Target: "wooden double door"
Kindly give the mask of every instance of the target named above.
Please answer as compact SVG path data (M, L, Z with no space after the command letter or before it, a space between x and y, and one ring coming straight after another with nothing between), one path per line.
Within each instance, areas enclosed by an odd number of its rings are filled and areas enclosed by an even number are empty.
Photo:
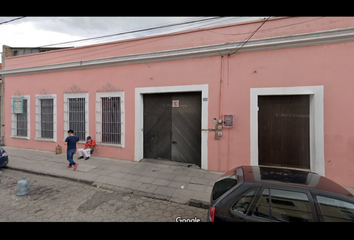
M201 166L201 92L187 92L185 93L144 94L144 158L161 159L195 164Z

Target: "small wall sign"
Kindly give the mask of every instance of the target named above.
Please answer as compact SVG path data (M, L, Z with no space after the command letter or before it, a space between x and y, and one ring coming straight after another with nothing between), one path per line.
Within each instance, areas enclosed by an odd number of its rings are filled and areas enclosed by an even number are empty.
M13 99L12 97L13 104L12 102L13 113L17 114L19 113L23 113L23 97L14 97Z
M179 100L173 100L172 103L172 107L179 107Z

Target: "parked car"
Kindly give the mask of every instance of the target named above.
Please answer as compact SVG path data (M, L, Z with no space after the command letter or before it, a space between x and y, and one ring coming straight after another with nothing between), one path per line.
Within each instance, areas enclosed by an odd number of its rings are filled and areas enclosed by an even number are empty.
M8 163L9 160L7 152L2 148L0 148L0 168L5 167Z
M228 171L217 180L213 187L207 220L210 222L318 222L330 222L345 221L354 222L354 196L346 189L329 179L312 172L291 169L272 167L246 166L241 166Z

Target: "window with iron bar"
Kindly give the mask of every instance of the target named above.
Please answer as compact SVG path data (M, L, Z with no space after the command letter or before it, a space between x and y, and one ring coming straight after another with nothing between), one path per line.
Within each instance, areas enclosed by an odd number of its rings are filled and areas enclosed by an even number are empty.
M102 142L105 143L121 144L121 120L120 101L120 97L103 97L102 99L101 97L102 105Z
M124 123L124 91L118 91L116 92L97 92L96 95L96 141L98 144L111 146L124 147L124 142L125 138L124 134L125 130Z
M11 132L11 137L16 137L25 138L29 139L30 135L29 130L30 125L29 122L29 96L13 96L12 99L12 111ZM15 107L15 101L17 102Z
M23 136L27 137L27 124L28 120L27 109L27 99L23 99L23 113L18 113L16 114L17 118L17 136Z
M47 94L43 95L36 95L36 140L47 141L56 141L56 94Z
M41 137L46 138L53 138L53 99L41 99Z
M85 141L85 98L70 98L68 99L69 107L69 129L75 130L74 131L75 135L79 137L80 141Z
M89 112L88 105L88 97L89 97L88 93L64 93L64 140L67 136L67 130L72 129L75 135L79 137L80 142L86 142L86 137L89 136L89 127L88 110Z

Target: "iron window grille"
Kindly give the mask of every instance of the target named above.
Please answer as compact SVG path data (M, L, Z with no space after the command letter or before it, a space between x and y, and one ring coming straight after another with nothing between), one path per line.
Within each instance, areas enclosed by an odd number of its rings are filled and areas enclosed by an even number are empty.
M41 104L41 137L44 138L53 138L53 130L54 132L53 125L53 99L42 99L40 100Z
M16 114L17 118L16 120L17 122L17 136L22 136L27 137L27 124L28 120L27 109L27 99L23 99L23 113L18 113Z
M29 139L30 134L29 133L29 96L13 96L12 99L12 111L11 136L14 137L18 137L22 138L23 137ZM17 102L15 105L15 101ZM16 104L19 103L21 104Z
M64 140L67 136L67 132L70 128L74 131L74 135L78 136L80 142L86 142L86 138L89 134L89 110L88 106L89 93L64 93Z
M69 113L69 129L73 129L75 134L75 135L79 137L80 141L85 141L85 98L70 98L68 99Z
M56 130L56 94L44 94L40 95L36 95L35 103L36 110L35 108L36 119L35 117L36 129L35 128L36 135L36 140L45 141L56 141L57 137Z
M121 147L124 148L125 142L125 128L124 121L125 117L124 108L124 91L102 92L97 91L96 94L96 142L101 145Z
M120 97L103 97L102 99L101 97L102 107L102 143L122 144L121 143L121 116L120 101Z

